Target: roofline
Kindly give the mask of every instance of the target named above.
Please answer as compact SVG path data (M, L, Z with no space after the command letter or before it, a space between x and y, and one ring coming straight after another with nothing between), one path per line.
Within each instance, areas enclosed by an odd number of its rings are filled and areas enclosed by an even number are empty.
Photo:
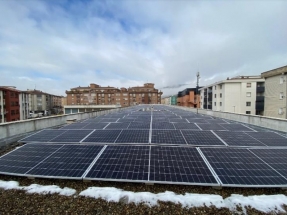
M261 73L261 77L264 78L270 77L278 75L285 74L287 73L287 65L285 66L274 69Z
M259 78L249 78L233 79L223 80L218 82L212 83L214 84L207 85L203 87L199 88L199 90L204 89L208 87L209 87L221 84L228 83L239 83L243 81L241 80L248 81L264 82L265 82L265 79L259 76L257 77ZM249 77L247 76L242 76L245 77ZM256 76L251 76L254 77Z

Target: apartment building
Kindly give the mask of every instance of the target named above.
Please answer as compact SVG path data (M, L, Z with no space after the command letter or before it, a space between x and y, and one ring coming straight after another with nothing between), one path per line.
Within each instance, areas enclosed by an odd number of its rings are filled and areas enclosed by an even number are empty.
M21 91L17 90L15 87L5 86L0 86L0 123L15 121L20 120L20 110L19 99L19 95Z
M146 83L142 86L139 86L127 88L120 88L120 89L113 87L107 86L109 87L102 87L99 85L93 83L86 87L76 87L66 91L67 97L67 105L121 105L121 107L130 106L140 104L160 104L162 92L154 88L154 83Z
M29 110L32 112L37 113L42 113L45 115L55 114L59 113L62 109L61 105L62 99L61 101L61 96L58 96L46 93L39 90L30 90L28 89L27 91L23 91L28 94L29 98L30 108Z
M161 99L161 104L170 105L170 98L172 97L168 96Z
M199 95L196 88L186 88L185 90L178 92L177 99L177 104L178 106L191 107L195 108L200 107L200 100Z
M29 114L30 107L29 100L29 94L25 92L21 91L19 94L19 98L20 110L20 120L24 120L29 118L30 115Z
M200 100L202 109L209 109L215 111L220 111L229 112L258 115L263 115L264 111L264 79L259 76L238 76L233 78L232 78L215 83L204 87L199 89L200 93Z
M265 79L265 94L264 115L266 116L279 118L283 119L287 119L287 112L286 108L287 104L287 66L282 67L278 68L272 70L261 73L261 77Z
M167 96L161 99L161 104L170 105L177 105L177 95L173 95L171 96Z

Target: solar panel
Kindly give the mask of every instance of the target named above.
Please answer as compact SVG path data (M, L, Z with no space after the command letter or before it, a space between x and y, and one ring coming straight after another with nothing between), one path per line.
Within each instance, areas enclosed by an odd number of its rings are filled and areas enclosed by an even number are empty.
M76 178L80 179L84 173L101 150L104 146L88 145L65 145L62 147L46 159L44 160L36 166L26 173L27 175L38 176L46 177L47 176L60 178L58 177L69 178Z
M247 132L245 133L252 137L256 139L264 144L268 146L287 146L287 138L273 132Z
M57 150L61 147L63 146L61 145L55 145L35 144L27 144L5 155L0 158L0 173L7 174L23 175L33 167Z
M185 139L188 144L201 146L204 145L219 145L224 146L225 144L219 139L210 131L203 131L185 130L181 130L182 133Z
M255 131L241 124L219 124L224 128L226 129L224 130L235 131Z
M128 128L129 129L143 129L145 130L150 129L150 125L149 121L148 123L141 123L135 122L131 122Z
M243 132L239 132L221 131L215 131L216 134L226 143L231 146L267 146L262 143L254 138Z
M174 123L175 128L179 130L187 129L190 130L199 130L199 127L197 126L193 123Z
M287 178L287 161L286 157L287 153L287 149L282 149L250 149L248 150L252 152L265 162L282 175L286 178Z
M183 136L179 130L153 130L152 132L152 136L151 143L166 144L186 144L185 140Z
M46 129L31 135L20 140L17 142L47 142L56 137L66 132L66 130L60 130L50 129Z
M116 122L120 119L118 118L105 118L100 121L102 122Z
M152 146L151 149L150 174L149 180L156 182L169 182L183 184L198 184L203 185L218 184L218 183L211 172L198 152L196 148L176 147L164 147Z
M198 126L203 130L227 130L220 125L222 124L207 124L197 123Z
M116 143L149 143L149 130L123 130L119 136L116 141Z
M85 129L102 129L106 127L109 123L91 123L89 124L82 128Z
M105 129L105 130L118 129L127 129L130 123L110 123Z
M88 125L90 123L74 123L64 126L61 128L59 129L66 129L64 130L71 129L80 129Z
M114 143L119 135L121 131L122 130L96 130L87 137L83 142L87 142L102 143Z
M105 180L128 181L148 181L149 163L149 146L108 146L101 155L98 159L94 165L85 177L86 179L95 180Z
M50 140L49 142L56 142L77 143L79 142L89 134L94 131L92 130L66 130L66 132Z
M201 148L201 150L208 161L221 181L224 186L239 186L252 187L283 186L287 184L287 180L275 171L265 163L253 154L247 149L238 148Z
M169 122L170 122L173 123L171 122L182 123L187 123L187 120L183 118L169 118Z
M164 122L154 122L152 123L152 127L153 131L155 129L175 129L174 125L172 124L174 123Z
M185 118L189 121L187 122L194 123L206 123L207 125L207 121L204 119L200 119L196 118L198 119L194 118Z
M220 124L225 123L226 125L226 121L225 121L221 119L206 119L205 121L209 123L216 124Z

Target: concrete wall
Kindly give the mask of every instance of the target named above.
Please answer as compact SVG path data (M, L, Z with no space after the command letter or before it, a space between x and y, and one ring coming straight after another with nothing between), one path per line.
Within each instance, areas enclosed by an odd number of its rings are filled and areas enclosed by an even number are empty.
M244 123L248 123L254 125L267 128L276 130L284 132L287 132L287 119L274 118L270 117L261 116L255 115L250 115L234 113L217 111L214 111L202 109L198 109L198 112L198 113L203 114L209 115L215 117L232 120ZM189 108L174 106L178 108L185 110L190 111L197 113L197 109L195 108Z
M48 128L59 126L66 124L66 121L74 119L79 120L86 119L92 117L98 116L119 111L123 109L114 109L110 110L107 110L95 112L91 112L71 114L56 116L46 117L34 119L30 119L21 121L5 123L0 124L0 145L11 143L11 141L14 141L18 139L14 137L18 137L19 140L21 136L26 136L27 134L28 133L43 129Z

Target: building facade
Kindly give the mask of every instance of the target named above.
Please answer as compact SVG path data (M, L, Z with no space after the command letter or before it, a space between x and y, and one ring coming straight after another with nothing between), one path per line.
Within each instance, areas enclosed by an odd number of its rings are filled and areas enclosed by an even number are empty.
M196 88L186 88L185 90L178 92L177 99L177 105L180 106L198 108L200 107L200 100L199 95Z
M30 107L29 111L35 113L41 113L44 115L58 114L59 113L62 111L62 101L61 96L54 95L43 92L39 90L30 90L28 89L27 91L23 91L28 94Z
M29 100L29 94L28 94L25 92L21 91L19 94L19 98L20 110L20 120L24 120L29 118L30 115L29 114L30 107Z
M200 93L200 100L202 109L209 109L215 111L219 111L239 113L246 114L258 114L263 115L264 111L262 104L264 104L264 80L259 76L240 76L215 83L199 89Z
M127 88L120 88L120 89L113 87L107 86L109 87L102 87L96 84L91 84L87 87L80 87L72 88L66 91L67 97L67 105L119 105L122 107L135 105L140 104L161 104L161 98L162 92L161 92L154 88L154 83L147 83L142 86L139 86Z
M0 123L15 121L20 120L20 110L19 99L19 95L21 91L17 90L15 87L5 86L0 86Z
M287 98L286 100L287 92L287 66L284 66L279 68L268 71L261 73L261 77L265 79L265 96L264 111L264 115L270 117L274 117L283 119L287 119L287 109L286 111L287 103Z

